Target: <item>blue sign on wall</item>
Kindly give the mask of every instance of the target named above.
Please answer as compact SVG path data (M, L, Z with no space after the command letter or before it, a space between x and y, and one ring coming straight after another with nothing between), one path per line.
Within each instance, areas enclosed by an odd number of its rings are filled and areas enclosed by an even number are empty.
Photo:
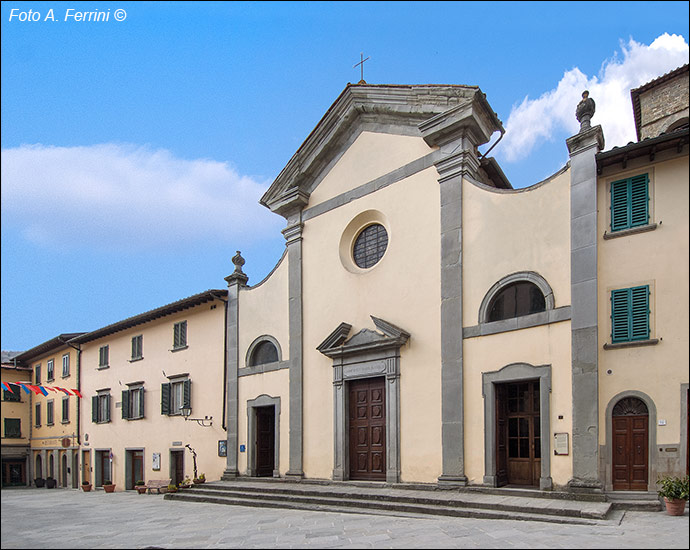
M240 452L245 452L245 446L246 445L242 444L240 446Z

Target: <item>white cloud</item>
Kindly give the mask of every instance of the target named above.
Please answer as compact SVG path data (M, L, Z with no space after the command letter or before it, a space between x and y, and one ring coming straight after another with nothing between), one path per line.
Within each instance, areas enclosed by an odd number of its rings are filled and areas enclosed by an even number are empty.
M45 245L63 243L97 245L106 248L140 248L183 245L210 239L231 244L252 241L275 234L281 224L280 218L257 203L268 184L239 174L228 163L205 159L188 160L177 158L167 150L118 144L101 144L90 146L68 147L28 145L2 150L2 223L19 224L28 240Z
M596 103L596 112L592 120L592 125L600 124L603 129L607 149L636 141L636 136L629 90L640 86L670 71L688 63L689 48L683 36L665 34L657 38L649 46L635 42L631 37L627 45L621 41L622 60L617 52L613 57L604 61L598 75L589 77L576 67L566 72L554 90L549 90L536 99L525 98L519 105L514 106L506 123L506 135L496 155L510 162L525 159L541 141L547 141L577 133L579 125L575 117L575 109L583 90L587 89Z

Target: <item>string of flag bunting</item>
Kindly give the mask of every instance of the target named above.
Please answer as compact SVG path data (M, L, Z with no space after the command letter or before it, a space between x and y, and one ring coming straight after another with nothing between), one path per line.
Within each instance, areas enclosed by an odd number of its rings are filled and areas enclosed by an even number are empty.
M2 388L11 393L16 393L10 386L17 386L24 390L28 395L32 392L37 395L41 394L42 395L47 396L49 391L55 393L62 392L67 395L74 395L79 398L83 397L79 390L72 388L68 389L62 387L37 385L19 382L8 382L2 381L1 384Z

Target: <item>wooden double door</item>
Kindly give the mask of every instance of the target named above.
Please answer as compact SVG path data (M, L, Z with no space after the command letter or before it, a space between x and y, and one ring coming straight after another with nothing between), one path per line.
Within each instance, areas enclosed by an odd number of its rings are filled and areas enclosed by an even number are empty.
M648 459L649 451L648 410L643 401L633 397L622 399L614 408L612 415L613 452L612 467L612 482L613 490L632 491L648 491Z
M539 380L496 385L496 464L497 486L514 485L537 486L541 475L540 393Z
M385 377L378 377L359 380L349 381L349 478L353 480L386 480L386 422Z

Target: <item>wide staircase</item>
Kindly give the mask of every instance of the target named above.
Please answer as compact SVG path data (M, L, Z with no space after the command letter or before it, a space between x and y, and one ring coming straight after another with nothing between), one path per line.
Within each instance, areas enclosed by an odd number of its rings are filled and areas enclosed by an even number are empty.
M660 510L660 505L656 495L638 493L612 501L604 494L575 494L568 492L545 492L525 489L469 487L447 489L431 484L389 484L370 482L321 482L313 480L291 481L256 478L206 483L165 495L165 499L243 506L349 513L355 513L417 517L441 516L492 519L508 519L573 524L608 524L620 522L626 510Z

